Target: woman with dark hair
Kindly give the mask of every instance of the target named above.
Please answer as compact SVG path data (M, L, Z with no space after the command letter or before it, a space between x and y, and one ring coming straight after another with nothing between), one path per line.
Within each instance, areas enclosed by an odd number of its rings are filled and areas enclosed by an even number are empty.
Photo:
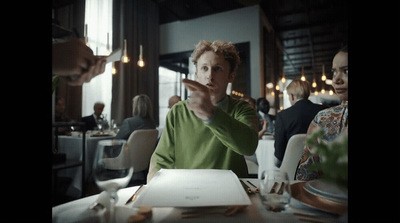
M270 109L270 105L268 101L265 97L261 97L257 99L257 112L263 119L267 121L268 125L267 126L267 130L266 132L270 134L273 134L275 129L274 126L274 122L273 124L272 119L268 113Z
M348 120L348 53L347 46L345 46L334 56L332 63L332 85L336 94L342 102L341 104L333 107L322 110L316 115L310 124L307 133L307 137L314 132L320 129L324 131L323 139L327 141L332 141L342 134L347 134ZM296 173L295 180L311 180L319 178L322 173L314 171L310 171L309 168L312 164L321 162L321 157L312 153L310 147L306 146L303 151Z

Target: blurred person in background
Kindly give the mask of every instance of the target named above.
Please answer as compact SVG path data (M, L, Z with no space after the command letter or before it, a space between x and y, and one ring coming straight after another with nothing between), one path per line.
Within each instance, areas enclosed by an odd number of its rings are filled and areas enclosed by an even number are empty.
M70 122L73 120L66 114L66 110L65 99L62 97L57 96L55 100L55 122ZM70 134L72 129L69 127L58 127L57 130L57 134L60 135L68 135Z
M268 114L270 109L270 105L268 101L265 97L261 97L257 99L257 112L262 118L268 122L267 133L272 134L274 133L275 129L273 121L270 115Z
M244 97L240 99L243 100L247 102L252 106L256 113L257 117L259 121L258 130L259 130L258 134L258 138L261 139L265 132L267 131L268 123L265 119L264 120L258 112L257 114L256 100L254 98L250 97Z
M86 130L94 130L99 129L98 126L98 124L103 122L104 117L103 117L102 113L104 109L105 105L103 102L96 102L93 107L94 113L88 116L82 117L81 121L86 123Z
M114 137L117 139L123 139L127 140L133 131L140 129L155 129L156 127L155 123L152 116L153 112L152 108L151 99L146 94L140 94L135 96L132 100L132 117L124 119L116 136Z
M296 79L291 82L287 87L287 92L291 106L288 108L277 113L275 123L274 145L275 149L274 156L275 154L275 166L280 167L282 161L284 156L287 144L289 140L293 135L298 134L302 134L307 133L308 128L312 120L319 111L325 108L323 105L315 104L308 99L311 93L311 87L309 82Z

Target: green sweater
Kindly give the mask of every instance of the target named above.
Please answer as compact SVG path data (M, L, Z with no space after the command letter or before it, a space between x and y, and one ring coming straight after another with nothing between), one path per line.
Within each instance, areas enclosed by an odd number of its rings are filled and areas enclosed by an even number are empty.
M149 174L150 177L161 168L168 169L174 168L179 169L224 169L231 170L239 177L247 177L249 172L243 155L253 155L258 144L257 121L257 117L253 108L246 101L236 100L228 96L224 100L216 105L214 115L210 123L206 124L203 120L199 119L193 112L187 109L186 105L187 101L182 101L174 105L168 114L166 119L166 123L161 138L157 147L151 158Z

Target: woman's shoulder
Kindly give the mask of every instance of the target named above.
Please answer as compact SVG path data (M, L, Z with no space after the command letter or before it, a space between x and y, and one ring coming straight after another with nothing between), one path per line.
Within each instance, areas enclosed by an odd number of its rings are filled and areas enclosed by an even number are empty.
M338 114L343 112L344 106L342 105L337 105L335 106L331 106L333 107L326 108L322 110L317 113L317 116L329 116L333 114Z

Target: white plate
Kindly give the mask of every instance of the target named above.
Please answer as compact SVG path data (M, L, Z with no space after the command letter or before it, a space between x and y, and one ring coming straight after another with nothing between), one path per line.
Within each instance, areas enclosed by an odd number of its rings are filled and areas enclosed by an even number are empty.
M316 196L318 196L327 199L339 202L346 202L347 204L348 197L348 193L346 189L340 188L336 185L331 183L329 183L323 180L315 180L305 183L304 188L306 191Z
M334 200L324 199L307 192L304 188L304 185L308 182L299 182L297 183L291 184L291 192L292 198L311 208L318 209L318 210L334 214L343 214L347 212L348 207L347 203L332 201Z

